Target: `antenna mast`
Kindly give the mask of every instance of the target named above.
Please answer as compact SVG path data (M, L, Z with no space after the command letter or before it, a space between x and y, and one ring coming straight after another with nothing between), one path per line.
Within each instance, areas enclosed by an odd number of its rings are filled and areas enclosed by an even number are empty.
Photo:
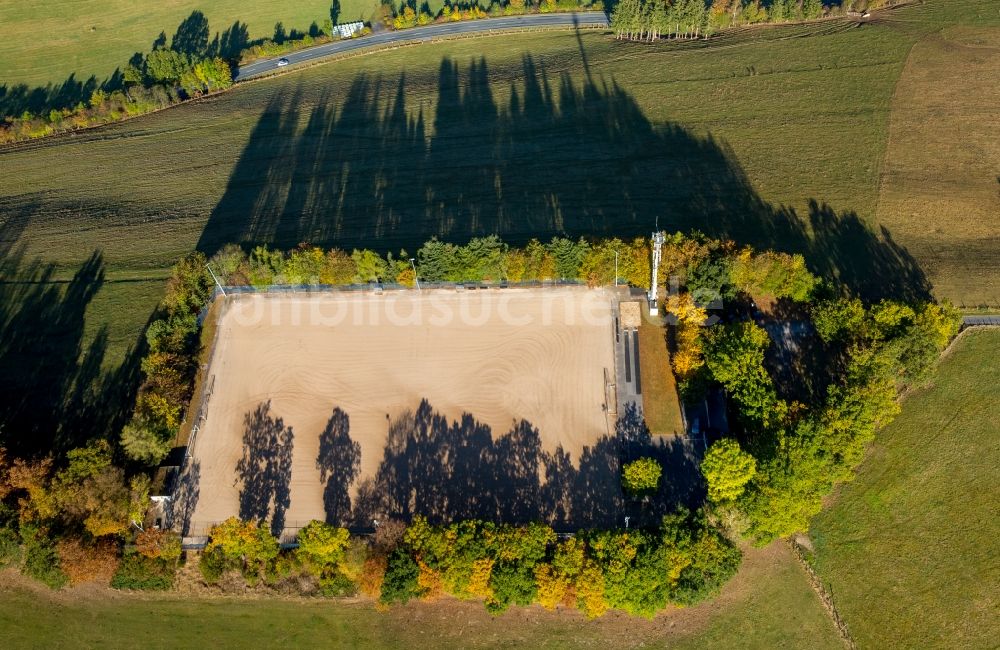
M658 287L658 271L661 260L662 250L662 246L666 240L663 231L658 230L653 233L651 238L652 248L652 270L650 290L648 295L650 315L656 316L659 312L657 303Z

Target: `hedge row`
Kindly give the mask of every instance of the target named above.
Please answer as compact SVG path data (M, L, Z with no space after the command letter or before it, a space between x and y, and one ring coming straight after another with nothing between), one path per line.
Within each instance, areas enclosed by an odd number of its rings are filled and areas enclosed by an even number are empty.
M298 549L282 551L266 527L232 518L212 529L210 541L198 564L206 583L216 584L227 574L239 574L251 586L263 583L273 586L311 577L308 589L327 595L343 595L364 591L385 606L417 599L431 600L446 594L462 599L481 600L491 613L500 614L513 604L576 608L592 619L612 609L650 618L669 604L689 605L712 596L738 569L742 553L702 515L681 511L665 518L655 530L591 530L560 540L549 526L538 523L518 526L471 520L435 527L419 516L407 528L396 522L384 523L372 541L350 538L348 531L316 520L300 531Z
M517 0L481 2L474 0L470 2L447 2L437 14L431 14L425 2L418 9L416 1L410 0L397 6L383 5L383 24L395 30L401 30L436 23L464 21L495 17L541 13L568 12L598 8L592 0L542 0L535 2L528 0Z
M132 417L121 433L121 445L129 459L155 466L167 455L173 445L192 393L199 348L199 328L197 316L211 294L211 280L206 271L206 261L203 255L196 253L184 258L175 265L156 319L151 323L146 333L148 352L141 364L144 379L139 391Z

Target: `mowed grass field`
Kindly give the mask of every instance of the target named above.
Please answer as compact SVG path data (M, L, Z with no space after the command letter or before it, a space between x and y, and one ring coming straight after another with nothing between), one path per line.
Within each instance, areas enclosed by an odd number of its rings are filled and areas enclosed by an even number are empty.
M97 249L103 250L107 280L87 311L87 331L109 327L109 364L134 342L159 295L168 265L195 246L209 253L227 240L292 247L300 242L413 250L430 235L458 240L495 231L514 241L555 234L645 234L654 226L701 231L763 246L805 253L817 272L838 277L870 294L926 295L929 282L902 229L886 244L876 218L893 96L913 45L949 24L1000 22L991 2L960 0L902 8L863 28L839 19L814 25L753 29L726 34L715 41L650 45L621 43L600 32L561 31L495 36L408 48L339 61L240 86L232 92L115 126L0 150L0 246L52 263L65 279ZM956 245L935 257L935 272L959 303L1000 303L996 287L968 276L965 248ZM976 224L956 214L939 238L968 243ZM983 256L981 277L995 277L1000 260ZM916 212L910 220L921 223L933 217ZM134 309L111 309L126 300Z
M15 0L0 0L0 22L4 27L4 37L0 43L0 86L26 84L32 87L63 83L71 74L78 80L84 80L93 75L100 81L110 76L115 69L123 66L135 51L148 51L161 31L170 39L181 22L195 10L201 10L208 19L211 34L224 31L237 21L246 24L251 39L272 36L276 22L282 22L286 30L297 29L305 32L313 21L321 26L330 15L331 0L302 0L292 3L257 0L161 0L139 4L133 0L74 0L70 2L19 2ZM341 22L371 18L379 6L377 0L341 0Z
M1000 548L996 518L1000 465L1000 382L1000 330L968 331L943 361L933 386L906 397L902 413L878 438L853 483L842 486L832 505L815 519L810 533L815 547L815 565L859 647L994 648L1000 635L997 610L1000 605Z
M804 573L782 544L749 552L742 569L714 603L669 612L652 621L611 614L591 622L573 612L548 613L540 608L513 608L502 616L492 618L479 603L448 600L397 607L380 614L367 602L209 599L115 594L102 589L81 589L55 595L33 589L0 574L0 619L6 648L82 646L169 648L203 645L218 648L290 646L294 647L407 648L636 648L640 647L703 648L745 648L804 647L833 650L842 647Z

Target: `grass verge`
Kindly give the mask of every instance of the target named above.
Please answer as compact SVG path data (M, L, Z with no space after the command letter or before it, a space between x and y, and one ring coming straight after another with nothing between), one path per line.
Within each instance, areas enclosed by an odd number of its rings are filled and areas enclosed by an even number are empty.
M0 574L0 625L5 631L5 648L95 646L106 648L134 647L137 639L147 648L169 648L208 645L219 648L246 648L249 639L254 646L325 646L363 648L494 648L501 647L617 649L668 645L681 648L772 648L778 646L835 649L841 646L804 574L783 543L761 550L749 550L741 572L724 588L719 600L690 608L673 610L650 621L611 613L593 622L573 612L550 613L538 607L514 608L498 618L490 616L479 603L450 600L412 604L380 613L365 601L252 600L123 594L89 586L58 593L44 591L9 574Z

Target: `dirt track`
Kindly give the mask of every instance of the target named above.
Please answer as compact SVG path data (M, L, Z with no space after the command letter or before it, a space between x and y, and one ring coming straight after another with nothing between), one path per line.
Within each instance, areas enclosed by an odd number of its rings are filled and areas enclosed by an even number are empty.
M452 290L413 291L384 294L258 295L230 298L220 318L218 342L208 372L214 379L214 388L192 452L200 477L197 503L190 522L190 534L200 534L206 525L249 510L273 513L283 485L290 498L284 517L286 528L325 518L324 490L317 461L321 435L337 407L349 418L336 452L338 458L360 446L360 462L352 472L350 459L328 469L332 483L350 482L344 495L356 500L358 484L375 476L384 462L389 424L417 410L422 400L453 423L467 413L491 430L494 440L506 433L522 418L538 429L542 450L552 453L559 445L577 463L583 449L608 433L604 407L604 368L613 368L613 298L609 292L576 288L508 289L458 293ZM236 470L246 452L245 437L248 428L254 429L251 443L250 470ZM248 484L259 486L260 495L240 495ZM253 474L287 474L291 475L261 479ZM246 418L257 409L258 417L252 423Z

